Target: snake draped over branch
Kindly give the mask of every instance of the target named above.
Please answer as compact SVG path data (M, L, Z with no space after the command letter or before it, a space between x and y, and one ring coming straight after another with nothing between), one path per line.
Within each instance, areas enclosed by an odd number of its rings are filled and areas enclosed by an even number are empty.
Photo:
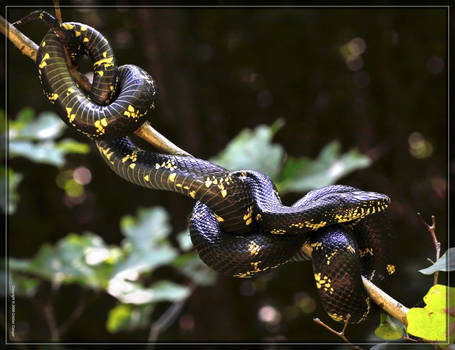
M45 11L34 11L14 25L37 19L43 20L50 28L40 44L36 61L38 75L47 98L52 103L65 123L94 141L102 158L113 171L122 178L139 186L180 193L196 201L189 223L191 239L201 259L216 271L236 277L247 278L273 269L290 261L310 260L303 247L311 244L314 277L323 307L333 320L356 323L366 320L373 306L362 284L362 276L379 285L395 272L395 266L389 261L388 252L392 236L388 208L391 200L386 195L341 185L328 186L311 191L291 206L283 205L272 181L263 173L250 170L230 171L210 162L187 155L162 154L140 149L127 137L151 117L157 98L157 86L151 75L135 65L117 66L113 50L103 35L89 25L73 22L60 23ZM84 54L92 60L94 77L89 94L85 94L70 76L64 51L67 50L72 64L76 66Z

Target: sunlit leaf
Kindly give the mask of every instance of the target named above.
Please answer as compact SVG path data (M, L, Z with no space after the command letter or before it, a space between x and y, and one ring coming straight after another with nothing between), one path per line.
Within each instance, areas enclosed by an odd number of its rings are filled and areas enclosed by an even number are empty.
M33 259L21 259L9 258L9 266L12 271L24 272L38 276L58 284L77 282L93 288L106 288L113 268L113 264L108 262L111 256L111 250L106 246L101 237L91 233L86 233L82 235L70 234L62 239L54 246L48 244L44 244Z
M423 299L426 305L424 308L411 308L406 315L408 322L407 330L409 334L428 340L437 341L447 341L447 323L451 323L455 322L455 317L450 315L447 310L455 306L455 288L449 287L449 294L446 286L438 284L430 288L429 292L425 295ZM454 331L450 336L451 338L455 336ZM449 303L447 303L447 297L450 296ZM447 322L447 318L449 318L449 322Z
M177 241L179 244L180 248L182 251L186 251L190 250L193 246L190 236L190 234L188 230L185 230L185 231L178 233L176 237Z
M374 331L375 335L383 339L390 340L394 340L402 338L405 334L403 329L401 328L399 324L395 323L390 316L381 314L381 321L379 326Z
M168 214L162 207L154 207L149 209L139 209L136 217L130 216L126 216L121 219L121 228L126 238L122 245L129 251L129 255L127 259L116 266L115 274L125 270L133 270L137 273L151 270L161 265L169 263L176 257L177 253L166 238L169 234L171 229L168 220Z
M15 172L10 168L8 170L8 182L6 176L6 169L3 165L0 168L0 184L1 182L0 193L1 198L0 202L3 212L6 212L7 209L6 204L7 197L6 196L6 185L8 184L8 214L15 214L17 204L19 200L19 194L17 188L19 184L23 178L22 174Z
M108 318L106 325L107 330L111 333L128 330L129 331L144 328L149 326L150 320L150 315L153 310L154 306L153 304L149 304L137 306L136 305L124 304L118 303L114 308L109 311Z
M189 253L181 256L174 260L173 265L183 274L189 278L195 283L199 285L206 286L213 285L216 281L217 273L204 264L196 253Z
M27 158L35 162L48 164L56 166L62 166L64 163L64 153L58 149L53 141L48 141L37 143L35 143L28 141L11 140L9 143L9 157L22 156Z
M447 250L434 264L427 268L419 270L422 274L429 275L433 274L437 271L442 271L446 272L451 271L455 271L455 248L452 247Z
M276 184L280 193L291 192L301 192L333 184L340 178L355 170L367 167L371 164L371 160L356 149L351 150L343 154L340 153L340 142L334 141L325 146L317 158L313 161L307 158L289 158L286 163Z
M26 112L18 115L18 119L10 124L10 133L9 131L10 140L15 140L19 139L26 140L45 140L54 139L62 135L65 125L55 112L44 112L37 116L36 120L30 120L30 112Z
M137 305L146 304L154 302L167 301L173 302L182 300L190 295L190 291L188 287L179 285L170 281L161 281L157 282L150 287L145 288L142 284L128 280L128 275L125 270L115 276L110 282L108 289L109 293L123 303L135 304Z
M220 154L211 160L215 163L220 165L232 171L236 170L247 169L257 170L263 172L273 179L277 176L281 168L283 159L284 151L281 145L271 143L272 137L284 123L280 118L271 126L260 125L253 130L247 129L241 131L226 147Z

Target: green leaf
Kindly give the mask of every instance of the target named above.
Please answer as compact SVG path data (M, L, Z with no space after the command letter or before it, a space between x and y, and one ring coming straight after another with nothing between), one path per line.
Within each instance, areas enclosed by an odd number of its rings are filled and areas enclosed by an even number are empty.
M118 303L114 308L109 311L108 318L106 325L107 330L111 333L128 330L129 331L144 328L149 326L150 320L150 315L154 308L155 305L149 304L138 306Z
M85 286L97 289L100 288L106 288L113 269L113 265L118 259L112 258L119 254L116 249L109 249L104 243L101 237L91 233L86 233L82 235L70 234L59 241L54 247L48 244L44 244L33 259L21 259L9 258L9 268L13 272L24 272L38 276L51 281L56 284L77 282Z
M139 276L133 272L135 271L123 271L118 274L109 282L108 293L117 298L120 302L139 305L163 301L168 301L173 302L182 300L186 298L190 295L190 291L188 287L179 285L170 281L160 281L153 284L150 288L146 288L139 283L129 280L129 278L135 279Z
M190 253L180 256L174 260L173 265L175 267L184 275L189 278L195 283L199 285L205 286L209 286L215 284L217 275L217 273L204 264L196 253Z
M56 145L57 149L61 150L64 154L71 153L86 154L90 152L90 146L86 143L77 142L77 141L70 139L66 139L59 141Z
M190 236L189 230L185 230L177 234L176 238L178 243L179 243L180 248L182 251L186 251L190 250L193 246Z
M9 153L10 157L21 156L25 157L35 162L48 164L56 166L62 166L64 163L64 153L58 149L53 141L47 141L39 143L35 143L28 141L11 140L9 143Z
M426 275L430 275L436 272L437 271L445 271L443 272L455 271L455 248L452 247L447 250L434 264L427 268L419 270L419 272Z
M19 194L17 188L19 184L23 178L22 174L15 172L10 168L8 170L8 180L6 177L6 169L3 165L0 168L0 183L1 181L0 193L1 199L0 204L2 208L3 212L7 213L10 215L15 213L17 204L19 200ZM8 208L6 205L6 198L7 200L6 191L6 186L8 183L8 190L9 188L8 197Z
M31 111L26 111L18 115L18 119L12 122L11 125L9 135L11 140L16 140L20 139L25 140L47 140L54 139L62 135L65 125L55 112L42 112L34 121L29 115L33 115Z
M170 244L167 238L171 230L168 220L168 213L161 207L155 207L148 209L139 209L136 217L130 216L126 216L122 218L120 223L122 231L127 238L123 243L124 249L129 250L129 255L127 259L116 266L115 273L133 270L137 273L146 271L150 271L157 267L171 262L177 256L177 252Z
M394 322L390 316L386 315L384 317L381 313L381 322L379 326L374 331L375 335L383 339L390 340L394 340L399 339L403 337L404 333L403 329L398 324Z
M272 179L276 178L282 165L284 151L281 145L271 143L272 137L281 127L284 123L280 118L271 126L260 125L253 130L247 129L241 131L226 147L220 154L209 160L232 171L244 169L250 169L264 172Z
M423 299L426 305L424 308L411 308L408 312L406 316L408 323L407 329L408 333L426 340L447 342L447 324L455 323L455 317L450 315L447 310L455 306L455 288L451 288L443 285L437 284L430 288L430 289ZM455 333L450 334L451 341L454 339ZM448 295L450 297L449 304L447 299ZM449 322L447 322L447 318L449 318Z
M9 125L10 137L15 137L13 136L15 135L10 133L14 130L16 132L21 130L29 123L33 121L34 115L35 114L33 109L29 107L24 107L26 108L21 109L18 113L15 120L11 120L9 121Z
M367 156L363 155L357 150L353 149L346 153L340 155L340 142L334 141L325 146L319 155L317 159L313 161L304 157L297 159L290 157L287 161L276 184L279 191L283 193L288 192L301 192L310 190L333 184L340 178L355 170L367 167L371 164L371 160Z

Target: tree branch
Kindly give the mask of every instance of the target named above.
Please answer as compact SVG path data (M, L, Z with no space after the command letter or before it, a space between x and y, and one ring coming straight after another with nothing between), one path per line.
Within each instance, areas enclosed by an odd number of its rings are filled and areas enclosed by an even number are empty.
M155 129L146 121L140 128L135 131L135 134L140 137L160 151L171 154L187 156L191 156L190 154L173 143ZM22 53L34 61L36 60L38 45L13 26L0 15L0 32L6 36ZM83 75L79 73L75 67L69 66L69 71L73 78L82 88L85 92L89 92L91 87L89 82Z

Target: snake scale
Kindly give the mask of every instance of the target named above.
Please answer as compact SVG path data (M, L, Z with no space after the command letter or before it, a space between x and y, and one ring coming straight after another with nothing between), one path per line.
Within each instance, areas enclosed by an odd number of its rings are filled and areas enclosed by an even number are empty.
M55 106L63 121L79 132L94 140L102 158L115 173L126 180L143 187L180 193L196 201L189 223L191 239L201 259L216 271L236 277L247 278L273 269L287 262L309 260L302 246L310 244L313 249L311 257L316 285L324 308L331 318L337 321L345 321L350 314L349 322L356 323L365 320L373 307L361 281L362 276L380 285L395 272L395 266L389 262L388 252L392 236L388 211L390 200L386 195L341 185L328 186L311 191L291 206L283 205L274 184L265 174L253 170L230 171L210 162L190 156L155 153L138 148L127 136L151 118L157 98L157 86L152 77L144 70L133 65L117 66L113 50L103 35L90 26L74 22L60 23L45 11L35 11L14 24L24 23L36 19L42 20L51 28L40 43L36 61L39 77L46 96ZM65 49L73 64L77 65L82 55L88 55L92 61L94 76L90 93L86 95L72 78L68 70Z

